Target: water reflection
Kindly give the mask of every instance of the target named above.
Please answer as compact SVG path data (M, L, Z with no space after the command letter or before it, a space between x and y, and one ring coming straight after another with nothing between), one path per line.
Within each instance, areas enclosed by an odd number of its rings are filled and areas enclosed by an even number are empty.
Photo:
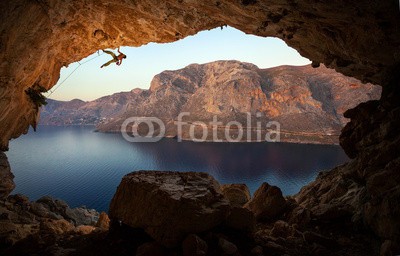
M253 193L262 182L266 181L281 188L284 194L296 194L302 186L313 180L319 171L331 168L348 160L339 146L289 144L285 143L212 143L178 142L173 139L164 139L156 143L128 143L118 134L93 133L91 127L45 127L41 126L37 133L31 133L11 142L11 150L7 154L14 173L17 187L14 193L22 193L28 195L33 201L44 195L51 195L65 200L72 206L84 205L105 211L123 175L135 170L153 170L201 171L208 172L222 183L246 183Z

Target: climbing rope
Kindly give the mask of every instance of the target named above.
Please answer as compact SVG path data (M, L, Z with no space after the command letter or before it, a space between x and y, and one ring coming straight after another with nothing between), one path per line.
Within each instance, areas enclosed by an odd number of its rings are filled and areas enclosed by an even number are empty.
M81 63L78 61L77 63L79 64L65 79L56 86L53 90L49 90L50 92L50 94L46 97L50 97L66 80L67 82L67 80L78 68L87 63L91 61L104 54L104 52L100 54L98 51L98 55L92 58Z

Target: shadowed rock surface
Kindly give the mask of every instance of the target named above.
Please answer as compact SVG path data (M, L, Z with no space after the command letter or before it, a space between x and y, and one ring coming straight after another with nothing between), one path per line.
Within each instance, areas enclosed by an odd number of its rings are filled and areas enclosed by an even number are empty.
M168 247L174 247L180 242L189 234L202 232L210 229L223 222L229 211L229 203L223 196L220 190L219 183L212 177L206 173L145 171L138 171L124 176L110 204L110 218L116 221L119 221L134 228L143 228L149 235L162 244Z
M241 207L248 202L251 198L250 192L246 184L223 184L225 185L221 185L221 189L222 193L229 201L231 205Z
M107 216L102 217L103 221L99 222L99 227L95 227L99 217L99 213L94 210L83 208L70 208L65 202L46 196L34 202L30 202L28 198L19 194L9 196L6 200L0 202L0 252L7 253L9 249L13 250L11 246L19 247L18 243L24 243L24 241L42 241L42 246L39 245L33 246L36 251L40 250L49 245L55 240L66 234L73 235L86 235L94 231L109 230L105 220ZM28 245L22 249L29 249Z
M278 188L264 184L259 189L252 201L252 209L258 213L260 209L268 213L277 208L277 201L286 206L276 214L269 214L267 218L256 220L252 212L245 208L230 205L219 192L219 184L209 175L201 173L151 172L139 172L140 183L127 184L129 175L123 179L112 202L111 210L123 216L124 219L113 217L111 229L108 230L109 219L105 213L100 214L98 221L89 225L74 225L71 218L66 215L68 207L61 201L46 197L31 203L26 197L19 195L11 196L1 204L0 253L4 255L133 255L186 255L190 252L199 255L229 255L237 253L243 255L377 255L380 251L388 255L398 250L396 241L387 238L382 245L375 235L360 222L355 222L345 214L332 214L340 211L333 211L329 214L320 214L310 205L300 204L291 197L283 198L280 193L270 193ZM77 213L84 211L91 212L83 209L71 209ZM140 227L131 225L135 220ZM185 180L184 185L180 184L180 180ZM145 199L138 202L135 198ZM316 204L322 208L324 204Z
M398 132L400 128L400 108L399 104L400 95L398 91L384 92L385 97L379 101L370 101L345 112L345 116L352 119L344 128L340 138L340 142L346 153L354 159L347 164L338 167L328 172L321 173L314 182L304 187L296 197L297 201L311 210L314 214L327 219L351 218L353 222L364 223L384 240L389 239L400 245L400 220L399 215L400 209L397 203L400 199L400 176L398 171L400 167L399 151L400 141L400 136Z
M254 212L255 217L259 220L273 220L279 217L284 211L286 207L286 201L282 195L281 191L278 187L269 185L268 183L264 182L256 191L253 197L244 207Z
M11 172L9 163L6 154L0 151L0 200L3 200L7 198L7 197L15 187L15 184L13 180L14 176Z

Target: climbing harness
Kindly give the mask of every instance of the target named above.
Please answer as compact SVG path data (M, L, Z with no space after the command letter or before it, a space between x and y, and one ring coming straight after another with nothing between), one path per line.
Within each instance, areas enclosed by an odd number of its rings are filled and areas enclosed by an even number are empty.
M52 90L48 90L50 91L50 94L46 97L49 97L64 83L78 68L87 63L91 61L104 54L104 52L100 54L99 51L97 51L98 55L90 59L85 61L85 62L80 63L79 60L77 63L79 64L67 77Z

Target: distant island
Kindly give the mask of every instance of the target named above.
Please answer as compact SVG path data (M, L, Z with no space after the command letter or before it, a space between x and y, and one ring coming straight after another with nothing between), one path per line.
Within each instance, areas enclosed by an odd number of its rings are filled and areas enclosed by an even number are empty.
M67 102L48 99L48 104L41 109L40 124L61 126L76 125L95 125L99 132L120 132L122 123L129 117L157 117L166 124L166 137L178 137L176 123L179 114L185 112L191 113L183 118L189 125L199 121L208 124L216 116L221 124L216 133L223 133L224 126L232 120L245 124L251 114L251 130L259 125L263 130L268 121L276 121L280 123L280 139L285 142L302 143L337 144L341 128L349 121L343 117L343 112L363 102L380 97L381 87L370 84L364 84L353 78L347 77L323 66L316 68L309 66L282 66L260 70L256 65L237 61L217 61L205 64L193 64L179 70L162 72L154 77L149 90L135 89L129 92L122 92L87 102L76 99ZM178 135L183 139L190 139L188 126L184 126L182 133ZM210 133L206 139L211 140ZM139 127L138 131L147 127Z

